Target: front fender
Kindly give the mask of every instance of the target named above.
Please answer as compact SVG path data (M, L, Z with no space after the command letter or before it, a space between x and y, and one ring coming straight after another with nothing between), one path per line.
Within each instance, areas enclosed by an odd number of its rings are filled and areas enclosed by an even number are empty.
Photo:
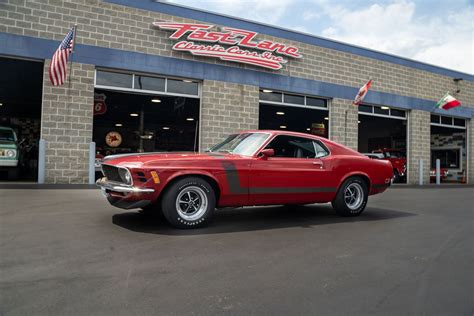
M221 193L223 189L221 184L219 180L211 173L207 171L201 170L195 170L189 169L191 170L182 170L174 172L169 176L166 179L162 185L162 187L161 191L168 186L168 184L175 180L175 179L186 176L201 176L209 178L213 180L218 186Z

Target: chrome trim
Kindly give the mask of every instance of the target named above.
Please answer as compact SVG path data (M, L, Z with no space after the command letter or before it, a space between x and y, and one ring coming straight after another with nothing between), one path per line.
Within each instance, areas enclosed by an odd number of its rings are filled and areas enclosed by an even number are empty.
M156 191L152 188L141 188L135 187L131 185L109 181L105 178L101 178L96 181L96 185L104 189L116 192L125 193L152 193Z

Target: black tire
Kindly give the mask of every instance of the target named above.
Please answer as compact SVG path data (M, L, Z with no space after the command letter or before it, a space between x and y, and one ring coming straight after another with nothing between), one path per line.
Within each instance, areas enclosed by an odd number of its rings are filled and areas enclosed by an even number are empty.
M166 189L161 202L162 210L165 217L172 226L179 228L195 228L202 227L210 223L212 219L216 204L216 199L214 191L211 185L203 179L196 177L187 177L179 180Z
M367 204L368 198L368 190L367 185L365 181L359 177L352 177L345 180L337 192L336 196L332 202L332 205L338 215L346 217L351 217L360 215L364 210ZM360 194L357 196L353 196L349 194L351 192L357 192L354 194ZM351 198L354 197L354 200Z
M394 168L393 172L394 176L393 177L393 183L399 183L401 179L401 178L396 168L395 170Z

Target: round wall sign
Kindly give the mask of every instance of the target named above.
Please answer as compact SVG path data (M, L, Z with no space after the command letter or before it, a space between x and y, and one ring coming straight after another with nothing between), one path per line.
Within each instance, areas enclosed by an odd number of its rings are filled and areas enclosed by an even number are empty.
M105 138L106 144L111 147L119 147L122 142L122 137L120 133L115 131L108 132Z

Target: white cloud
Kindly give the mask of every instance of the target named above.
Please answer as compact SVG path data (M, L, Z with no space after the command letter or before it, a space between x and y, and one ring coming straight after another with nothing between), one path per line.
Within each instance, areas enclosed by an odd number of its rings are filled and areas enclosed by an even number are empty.
M292 0L261 0L257 1L249 0L193 0L184 2L181 0L170 0L169 2L180 3L192 7L198 7L208 11L217 12L256 21L262 23L279 25L278 23L288 7L292 2Z
M331 6L324 1L316 1L332 21L331 26L323 30L322 35L329 38L422 61L465 72L474 73L473 47L474 17L472 6L461 12L452 12L442 16L419 16L415 15L416 5L412 2L400 1L385 5L376 4L357 10L351 11L341 6Z

